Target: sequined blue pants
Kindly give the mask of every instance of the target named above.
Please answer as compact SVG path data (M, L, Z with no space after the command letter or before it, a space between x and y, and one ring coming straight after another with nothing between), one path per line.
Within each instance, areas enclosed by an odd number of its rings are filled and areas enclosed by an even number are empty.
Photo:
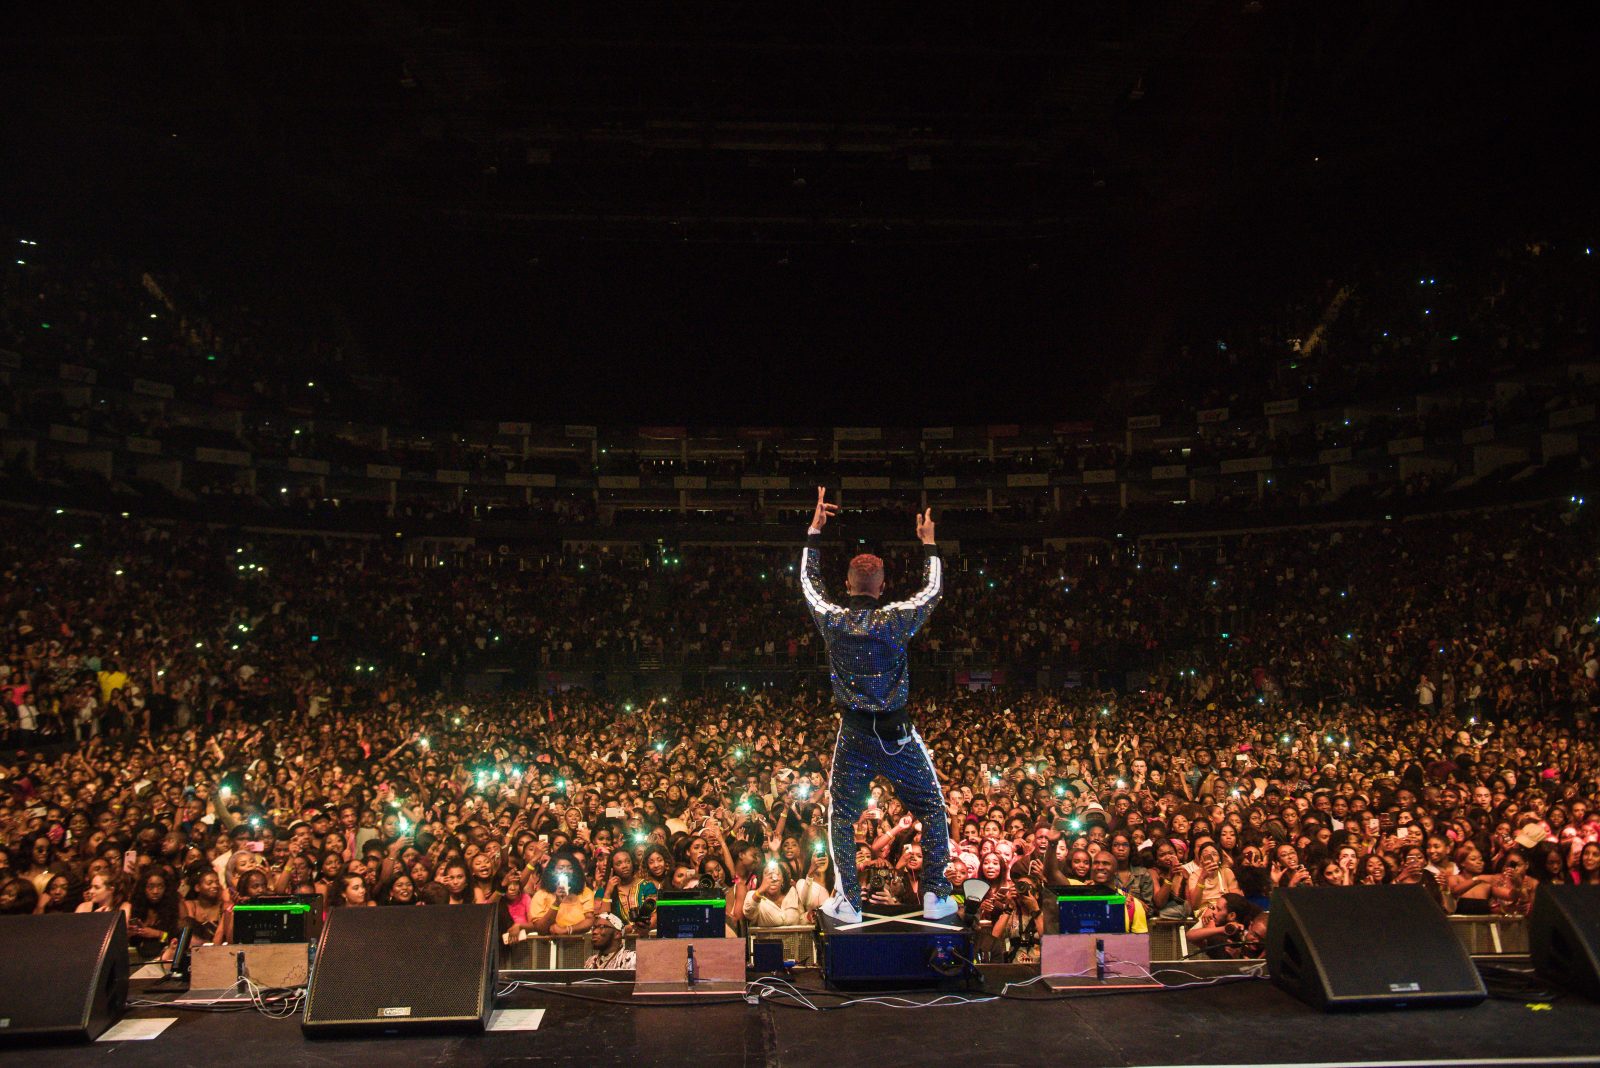
M883 776L893 784L896 795L922 827L921 838L923 861L920 889L948 895L949 834L946 805L931 755L916 730L902 746L896 737L884 742L869 731L841 724L835 747L830 775L830 845L835 874L835 888L859 908L861 901L856 860L855 825L865 807L874 777Z

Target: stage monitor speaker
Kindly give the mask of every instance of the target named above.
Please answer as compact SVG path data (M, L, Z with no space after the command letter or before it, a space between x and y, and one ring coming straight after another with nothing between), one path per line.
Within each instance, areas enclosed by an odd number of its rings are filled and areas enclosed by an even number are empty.
M1348 887L1306 887L1276 890L1272 895L1266 942L1267 968L1275 984L1322 1011L1356 1009L1478 1004L1488 996L1484 984L1464 946L1455 936L1444 913L1420 885L1379 885Z
M1588 885L1578 886L1545 884L1538 888L1528 923L1529 950L1537 974L1550 982L1580 992L1593 999L1600 1000L1600 886Z
M307 1036L396 1033L422 1031L484 1031L493 1005L498 906L490 904L417 908L332 908L320 939L308 991L302 1027Z
M119 909L110 913L77 914L73 913L0 917L0 1042L57 1039L93 1041L121 1015L127 998L129 974L128 936L124 914Z

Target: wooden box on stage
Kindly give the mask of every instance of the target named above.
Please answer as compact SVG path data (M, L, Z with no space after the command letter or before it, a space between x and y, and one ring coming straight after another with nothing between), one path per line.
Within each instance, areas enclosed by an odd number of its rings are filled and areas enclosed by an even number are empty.
M1150 973L1150 940L1148 934L1056 934L1043 936L1041 946L1041 982L1054 990L1089 990L1101 988L1161 987Z
M671 995L676 996L732 995L744 993L746 977L745 943L743 939L716 938L710 939L676 939L642 938L636 943L635 997ZM687 978L687 960L690 946L695 956L696 981L691 985Z
M309 972L309 943L300 942L245 945L200 945L192 949L191 990L227 989L234 986L240 971L239 956L244 956L244 974L258 986L271 989L305 987Z

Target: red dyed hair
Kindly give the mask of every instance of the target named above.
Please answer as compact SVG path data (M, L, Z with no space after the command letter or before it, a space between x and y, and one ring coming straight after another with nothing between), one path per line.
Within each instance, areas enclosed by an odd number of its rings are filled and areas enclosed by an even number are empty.
M856 556L850 561L849 573L853 587L865 589L882 580L884 564L881 558L868 552Z

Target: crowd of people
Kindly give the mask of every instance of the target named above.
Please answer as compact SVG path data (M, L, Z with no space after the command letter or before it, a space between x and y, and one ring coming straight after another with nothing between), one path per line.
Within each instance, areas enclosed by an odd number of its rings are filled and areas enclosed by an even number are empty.
M8 850L0 897L3 912L125 910L137 949L156 957L186 923L211 940L228 938L232 905L269 893L322 893L329 908L499 902L506 936L591 934L603 956L617 950L617 937L649 931L658 890L715 887L726 894L729 928L808 923L832 889L825 830L832 711L814 691L749 696L662 696L634 707L584 694L506 697L466 704L409 701L285 711L263 725L232 714L210 724L95 738L61 752L8 754L1 814ZM919 697L914 710L948 788L955 885L979 878L991 889L972 910L987 959L1027 959L1044 927L1038 899L1043 886L1097 882L1126 893L1137 929L1156 918L1191 924L1191 941L1246 952L1259 948L1260 917L1274 886L1418 883L1446 910L1462 914L1524 915L1539 882L1600 882L1600 766L1592 736L1552 719L1332 702L1300 708L1199 704L1178 694L955 692ZM882 781L855 832L864 895L879 906L920 902L921 830Z
M235 905L268 893L322 893L329 908L498 902L506 937L587 935L599 963L625 961L628 937L648 932L660 889L720 888L731 929L808 923L833 887L824 831L834 721L787 552L725 548L446 562L391 546L27 512L4 520L0 663L0 912L125 911L137 950L159 957L184 925L226 941ZM1451 913L1522 915L1541 881L1600 882L1600 771L1591 718L1600 693L1593 521L1573 504L1432 521L1047 552L969 548L951 557L945 601L918 643L1017 671L1011 686L913 684L913 712L948 792L954 884L982 880L969 905L986 960L1030 960L1043 927L1042 887L1092 881L1126 893L1131 923L1185 922L1193 943L1215 954L1256 953L1273 886L1415 882ZM608 695L561 684L468 698L440 693L422 680L429 657L466 670L506 646L535 661L573 650L674 643L797 666L754 688ZM920 900L922 830L882 780L855 833L865 896L878 905ZM1107 648L1149 666L1145 686L1025 684L1025 669ZM913 571L890 557L890 585Z
M627 936L649 930L656 891L673 885L723 888L730 927L807 923L832 887L823 827L831 718L819 685L822 648L800 613L796 549L631 547L447 554L409 544L234 532L214 526L41 511L1 518L0 912L124 909L138 950L159 956L183 925L227 940L234 904L270 891L323 893L330 907L498 901L508 937L590 934L598 961L625 961ZM1600 666L1593 524L1576 503L1414 522L1185 539L965 546L951 557L943 608L919 640L916 715L948 785L956 883L975 877L992 889L969 902L989 959L1024 957L1037 945L1044 885L1098 881L1126 892L1132 922L1180 921L1216 952L1253 952L1273 885L1418 882L1450 912L1520 914L1538 881L1600 879L1593 716ZM714 458L669 459L621 449L541 455L443 430L390 436L327 419L357 401L354 358L190 282L23 239L0 279L0 347L27 365L77 367L72 383L170 383L180 401L237 415L213 421L120 393L114 403L0 379L0 409L12 425L51 425L343 465L587 475L984 476L1303 454L1532 419L1587 400L1582 377L1495 382L1534 360L1583 358L1595 280L1576 249L1520 240L1491 258L1396 269L1311 296L1276 324L1215 341L1217 360L1188 360L1181 396L1138 398L1143 411L1372 399L1377 388L1438 391L1438 403L1294 425L1227 419L1183 447L1078 430L1023 449L845 455L756 441ZM877 904L917 900L922 831L882 782L856 833L864 887ZM566 670L618 666L763 669L755 688L608 696L573 689ZM440 682L510 663L546 684L486 699L445 697ZM520 507L586 525L600 514L594 499L559 496ZM1331 488L1285 478L1267 496L1311 504ZM324 510L320 494L285 490L278 504ZM915 569L889 546L891 580ZM388 504L395 514L469 501ZM1038 501L1000 504L1035 522ZM230 474L201 493L242 492Z
M798 548L616 546L597 550L453 553L387 540L336 540L34 512L0 518L9 584L0 594L12 643L0 666L30 683L7 717L12 730L79 737L149 718L148 703L181 722L214 714L214 704L348 700L355 687L412 692L428 674L520 666L530 671L623 665L752 667L804 671L821 664L816 636L796 623ZM1592 523L1581 506L1485 512L1466 525L1454 518L1194 539L1088 542L1059 549L971 545L950 559L943 612L917 643L920 662L952 669L1006 670L1021 679L1042 669L1164 672L1187 697L1239 701L1389 700L1425 685L1447 711L1583 708L1594 679ZM86 673L117 663L133 685L95 691ZM890 593L915 571L910 560L889 547Z

